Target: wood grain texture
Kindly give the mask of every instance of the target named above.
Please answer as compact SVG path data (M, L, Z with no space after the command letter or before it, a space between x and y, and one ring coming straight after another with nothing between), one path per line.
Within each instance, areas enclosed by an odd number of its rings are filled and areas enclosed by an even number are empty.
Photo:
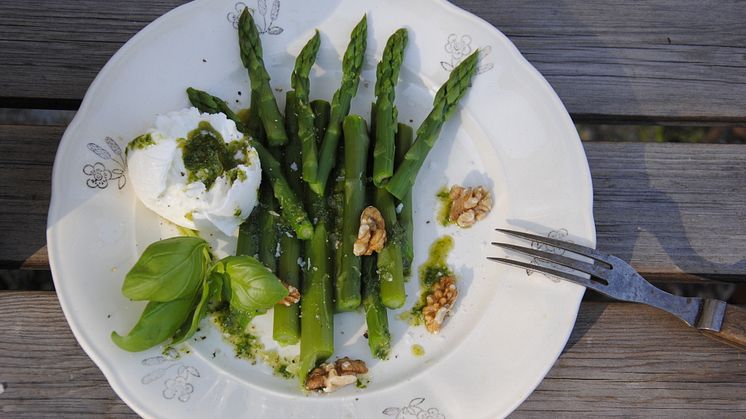
M48 262L45 245L46 241L46 221L50 195L52 166L58 143L64 131L63 127L49 126L0 125L0 231L2 235L0 242L0 268L11 268L20 267L48 269Z
M103 2L96 0L77 0L61 2L52 0L34 0L30 1L0 1L0 51L3 58L0 62L0 104L5 96L11 104L30 105L34 107L56 107L55 101L62 101L63 106L77 106L94 77L114 53L137 32L162 14L186 2L185 0L161 0L110 2Z
M743 23L746 9L739 0L702 0L665 1L605 0L590 2L579 0L501 0L453 0L456 4L482 17L505 33L552 84L576 120L711 121L742 123L746 121L746 27ZM179 0L135 1L122 2L30 0L0 2L0 100L18 106L75 107L100 69L124 42L156 17L186 1Z
M584 143L594 184L594 213L598 238L598 248L628 261L649 280L680 279L688 276L739 281L746 279L746 256L743 251L746 247L746 145L651 144Z
M728 305L725 312L723 323L719 332L704 331L706 335L729 344L733 345L746 351L746 309L738 306Z
M542 383L514 414L515 418L534 417L599 417L603 416L632 417L698 417L737 418L746 416L746 399L742 393L746 385L746 352L716 342L685 326L678 319L646 306L622 303L583 303L573 333L563 353Z
M505 0L492 2L481 0L454 0L453 2L490 22L508 36L531 63L548 79L576 120L623 120L656 121L687 120L743 122L746 118L746 27L743 23L746 16L746 8L740 0L637 1L633 0L570 1L562 0Z
M647 278L653 280L707 278L737 281L746 279L746 260L742 251L746 246L746 145L639 144L627 143L585 143L594 184L595 208L594 212L598 237L598 248L627 260ZM44 246L46 217L49 199L51 165L62 130L58 127L0 126L0 209L0 231L6 232L8 239L0 241L0 267L49 268Z
M567 347L545 380L515 413L516 418L551 414L599 416L603 415L689 417L743 415L746 411L742 390L746 383L746 353L706 338L677 320L656 310L642 306L622 303L584 303ZM93 416L127 417L133 414L115 395L100 372L79 347L69 330L53 292L0 292L0 317L4 319L4 327L0 329L0 369L5 390L0 396L0 415L7 418L26 417L70 417ZM628 321L635 318L633 327Z

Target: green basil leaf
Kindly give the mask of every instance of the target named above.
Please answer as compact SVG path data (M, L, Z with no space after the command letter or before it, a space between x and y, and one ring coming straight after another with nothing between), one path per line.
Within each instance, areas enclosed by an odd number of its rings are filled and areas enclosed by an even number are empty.
M223 304L226 303L230 295L228 290L227 298L224 290L227 286L227 280L224 274L213 270L208 277L209 286L210 288L208 300L208 311L212 312L220 309Z
M194 299L181 299L168 302L151 302L147 304L140 318L131 331L124 337L112 331L111 338L118 347L131 352L136 352L146 350L163 342L175 333L188 317L194 306Z
M242 310L250 311L265 310L270 308L288 295L288 291L270 270L253 257L247 256L230 256L221 261L224 267L225 273L229 279L231 292L230 305Z
M186 321L176 332L173 337L172 344L178 344L190 338L197 330L201 321L207 313L208 301L212 291L211 291L215 284L209 280L205 280L203 284L199 301L192 311L191 317L187 317Z
M125 296L133 300L146 300L164 302L185 298L190 299L195 295L207 272L211 260L207 242L198 237L187 237L181 236L155 242L148 246L136 263L126 276L121 290Z

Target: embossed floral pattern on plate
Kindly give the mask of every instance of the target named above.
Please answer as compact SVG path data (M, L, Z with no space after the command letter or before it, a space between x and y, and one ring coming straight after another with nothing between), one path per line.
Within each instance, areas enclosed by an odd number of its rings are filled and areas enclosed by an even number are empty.
M140 381L145 385L160 381L166 377L163 383L162 394L165 399L176 399L182 402L187 402L194 391L193 380L200 377L199 370L180 361L180 355L176 349L172 348L167 348L162 355L146 358L141 361L142 366L159 366L142 377ZM177 367L174 371L173 367Z
M83 174L87 176L85 184L90 188L106 189L109 185L110 181L116 180L119 191L124 188L126 184L126 178L127 164L126 157L117 142L110 137L105 137L104 142L109 150L93 142L87 143L87 148L94 154L105 161L111 162L112 166L107 167L105 163L101 162L97 162L90 164L85 164L82 169Z
M227 14L227 18L237 30L240 15L244 9L248 8L254 16L257 25L257 29L260 34L279 35L285 30L274 23L278 20L281 5L280 0L273 0L268 9L267 0L257 0L257 8L252 8L243 2L237 2L234 6L234 10Z

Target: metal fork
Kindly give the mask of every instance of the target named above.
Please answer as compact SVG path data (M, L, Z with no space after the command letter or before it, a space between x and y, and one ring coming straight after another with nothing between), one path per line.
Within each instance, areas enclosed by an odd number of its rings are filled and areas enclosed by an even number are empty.
M684 321L687 325L695 327L708 336L739 348L746 350L746 309L728 304L717 299L676 296L655 287L646 280L627 263L617 257L603 253L595 249L551 238L528 233L504 229L495 229L500 232L574 253L591 259L591 263L547 251L501 242L492 242L493 245L530 256L568 268L578 273L587 274L588 277L547 266L499 257L488 257L489 260L548 274L590 288L617 300L647 304L668 312Z

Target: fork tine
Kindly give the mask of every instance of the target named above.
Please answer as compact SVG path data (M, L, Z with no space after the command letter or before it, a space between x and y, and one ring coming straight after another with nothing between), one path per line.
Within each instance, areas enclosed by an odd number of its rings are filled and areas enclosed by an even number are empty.
M547 244L559 248L563 249L598 260L611 265L608 255L591 248L568 242L547 237L532 234L508 229L497 228L496 231L497 231L510 235L519 237L536 242Z
M594 281L589 278L585 278L550 268L520 261L496 257L487 257L487 259L497 262L534 271L548 274L595 290L604 294L606 294L606 285L599 282Z
M501 242L493 242L490 244L500 247L509 249L521 253L540 258L547 261L552 262L584 273L598 277L608 281L608 270L600 266L570 258L562 255L535 249Z

